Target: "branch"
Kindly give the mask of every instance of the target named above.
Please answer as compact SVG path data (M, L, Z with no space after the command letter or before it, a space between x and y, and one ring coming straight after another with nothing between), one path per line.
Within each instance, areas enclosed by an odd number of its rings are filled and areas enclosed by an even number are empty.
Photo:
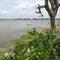
M52 15L56 16L56 15L58 8L58 0L49 0L51 5L51 11Z
M47 11L49 15L50 17L51 15L51 11L48 5L48 0L45 0L45 8Z
M51 13L54 17L56 14L55 15L57 8L55 7L57 7L55 3L57 0L54 2L54 0L49 0L51 5Z
M37 9L41 8L39 9L44 8L45 8L45 5L41 6L40 7L39 3Z
M54 3L56 7L58 6L59 2L58 0L54 0Z
M60 6L59 2L58 5L56 8L56 12L55 15L57 13L58 9Z
M49 7L50 6L45 6L45 8L47 11L50 17L52 16L51 11Z
M45 5L48 6L48 0L45 0Z
M45 5L41 6L38 4L38 8L37 6L38 12L35 12L42 15L43 17L43 14L41 12L41 8L45 8Z
M36 8L45 8L45 4L44 6L40 6Z
M58 7L58 9L60 5L59 3Z
M54 8L55 2L54 4L54 0L49 0L52 8Z

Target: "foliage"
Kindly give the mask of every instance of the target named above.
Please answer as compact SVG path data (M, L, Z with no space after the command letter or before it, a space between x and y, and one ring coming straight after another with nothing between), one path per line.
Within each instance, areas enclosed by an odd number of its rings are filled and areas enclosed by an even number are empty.
M59 60L60 58L60 53L59 55L60 51L60 38L59 40L60 37L57 37L58 33L59 32L54 31L53 33L52 31L46 32L46 34L41 33L37 32L33 27L33 30L29 32L28 32L32 39L31 41L28 41L28 44L26 43L21 42L17 41L15 47L15 48L12 54L9 55L1 58L0 60ZM26 39L28 37L27 35Z

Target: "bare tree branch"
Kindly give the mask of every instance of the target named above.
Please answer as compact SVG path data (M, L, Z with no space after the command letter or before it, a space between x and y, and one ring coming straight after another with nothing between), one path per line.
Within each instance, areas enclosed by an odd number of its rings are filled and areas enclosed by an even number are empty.
M54 3L56 7L59 5L59 0L54 0Z
M45 5L48 6L48 0L45 0Z
M58 4L58 9L60 5L60 4Z
M36 10L36 13L41 14L43 17L42 11L41 13L41 8L44 8L45 6L46 5L42 6L41 7L38 3L38 8L37 6L38 12Z
M35 12L39 14L40 13L42 15L42 13L41 13L41 8L45 8L48 13L48 15L50 16L50 19L51 19L51 27L53 29L55 28L55 17L56 17L58 9L59 8L60 4L59 4L59 0L45 0L45 5L41 6L38 4L37 10L38 9L38 12ZM49 5L49 2L50 2L50 5ZM50 6L51 6L51 7Z

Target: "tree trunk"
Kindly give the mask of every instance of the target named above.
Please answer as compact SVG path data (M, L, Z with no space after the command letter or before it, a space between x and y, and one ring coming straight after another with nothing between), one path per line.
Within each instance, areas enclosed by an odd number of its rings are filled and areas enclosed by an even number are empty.
M55 22L55 17L53 16L51 17L50 18L51 28L52 30L56 29Z

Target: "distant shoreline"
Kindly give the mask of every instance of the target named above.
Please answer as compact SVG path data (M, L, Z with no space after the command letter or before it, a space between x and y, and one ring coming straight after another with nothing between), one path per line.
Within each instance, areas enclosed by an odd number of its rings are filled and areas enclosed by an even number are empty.
M16 19L0 19L1 20L51 20L48 18L18 18ZM56 20L60 20L60 18L56 18Z

